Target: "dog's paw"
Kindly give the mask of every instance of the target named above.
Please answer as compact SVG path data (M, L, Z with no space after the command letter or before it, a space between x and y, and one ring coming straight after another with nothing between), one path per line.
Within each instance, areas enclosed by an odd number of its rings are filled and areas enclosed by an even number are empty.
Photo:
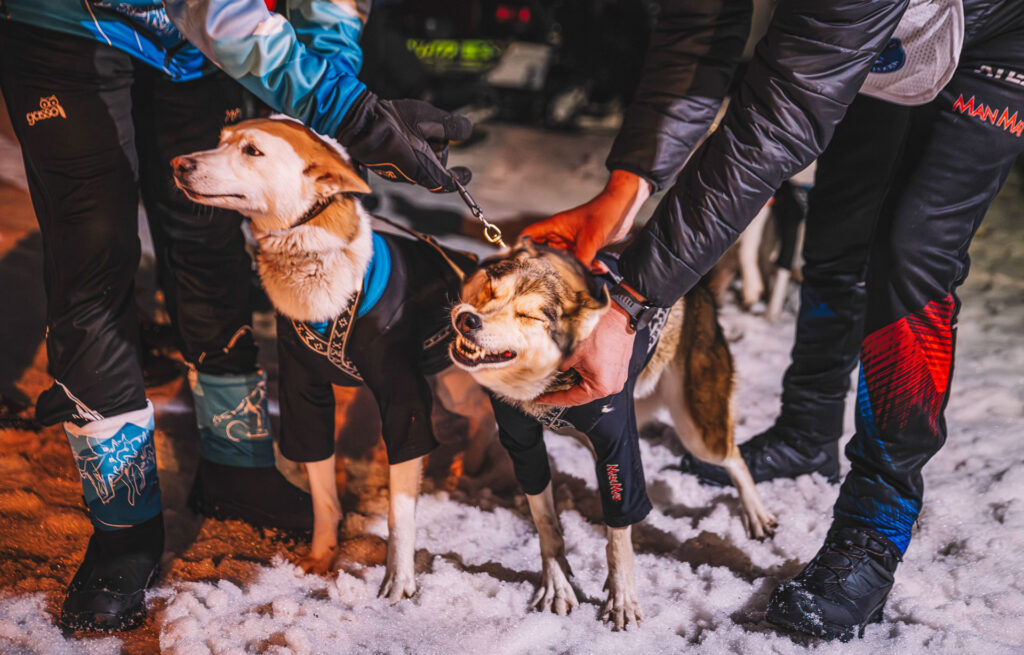
M298 564L306 574L325 574L332 571L338 554L338 546L332 546L322 553L315 553L311 552L307 555L300 558Z
M403 599L412 597L417 589L414 574L411 565L407 568L387 566L385 575L378 593L378 597L387 598L390 604L395 604Z
M530 607L542 612L552 611L560 616L568 615L579 603L567 577L572 575L568 563L563 557L556 558L545 559L543 563L541 584L531 602Z
M763 296L765 289L764 285L759 277L755 280L744 280L742 288L742 304L744 308L749 311L753 309L756 304L760 301Z
M745 511L741 512L742 521L748 537L757 540L762 540L773 537L778 526L777 517L762 506L749 512Z
M610 623L615 631L624 630L629 625L638 626L643 619L642 609L637 598L635 588L632 584L618 584L610 575L605 586L608 591L608 597L600 613L600 619L606 624Z

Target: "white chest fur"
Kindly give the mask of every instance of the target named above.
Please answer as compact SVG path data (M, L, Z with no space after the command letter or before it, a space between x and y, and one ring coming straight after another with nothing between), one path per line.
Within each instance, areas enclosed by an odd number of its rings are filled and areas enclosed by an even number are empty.
M286 230L255 234L259 245L257 260L259 274L269 298L279 312L292 319L311 322L330 320L341 314L361 286L373 249L369 217L356 202L359 219L352 239L346 239L328 210L311 223Z

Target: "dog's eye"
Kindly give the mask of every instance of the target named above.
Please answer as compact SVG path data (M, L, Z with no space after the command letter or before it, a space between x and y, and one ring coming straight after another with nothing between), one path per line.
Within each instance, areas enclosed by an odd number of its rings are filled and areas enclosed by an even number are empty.
M516 313L517 318L525 319L540 322L544 322L544 319L539 317L528 314L522 313Z
M246 143L242 149L243 153L248 156L257 157L265 155L251 143Z

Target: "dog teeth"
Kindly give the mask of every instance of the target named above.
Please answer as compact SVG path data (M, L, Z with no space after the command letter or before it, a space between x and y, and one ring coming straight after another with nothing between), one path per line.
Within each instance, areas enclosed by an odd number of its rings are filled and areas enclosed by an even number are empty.
M455 346L459 350L461 355L472 362L487 362L492 363L496 361L508 360L514 357L514 353L509 350L498 352L490 352L470 341L466 339L461 335L457 335Z
M459 335L458 340L458 345L464 354L475 360L479 359L487 353L481 348Z

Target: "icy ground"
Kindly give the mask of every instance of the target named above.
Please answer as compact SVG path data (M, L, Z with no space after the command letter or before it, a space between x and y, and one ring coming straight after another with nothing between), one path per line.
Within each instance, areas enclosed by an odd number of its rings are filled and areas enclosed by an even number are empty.
M653 511L635 531L637 587L646 619L640 628L616 634L596 621L606 569L600 510L590 455L570 437L549 435L558 502L581 605L567 618L527 610L539 573L538 541L503 454L495 450L495 466L482 476L459 475L457 423L438 418L449 442L432 458L418 512L417 595L393 607L375 597L383 572L387 474L371 400L361 393L342 430L338 479L347 516L342 532L341 570L336 577L304 576L293 565L306 546L232 522L201 521L183 507L197 456L189 395L180 381L150 391L158 411L158 455L169 537L163 577L149 596L151 618L137 631L102 638L60 633L52 620L63 588L81 557L90 529L81 507L79 482L61 431L0 431L0 653L242 653L650 653L688 651L703 653L985 653L1024 653L1024 375L1024 238L1020 229L1022 184L1015 174L989 215L973 247L974 270L964 289L953 397L947 413L950 441L926 468L927 502L881 624L868 627L865 638L843 646L778 635L763 621L763 609L773 585L797 571L821 544L837 490L818 477L761 484L758 489L781 523L775 539L760 544L744 538L734 491L704 488L674 468L680 452L670 433L649 432L641 445ZM495 126L487 140L457 157L474 168L478 201L498 219L515 224L588 198L601 184L608 136L574 136ZM9 142L0 141L0 234L0 361L1 383L13 383L30 398L47 384L41 337L40 246ZM772 423L794 326L790 312L776 326L728 305L721 313L738 367L737 436L743 441ZM387 197L379 211L391 215L407 214L410 201L441 216L460 208L456 200L417 193L410 188L376 185ZM265 338L273 322L265 313L258 320ZM273 375L272 348L265 342L262 352ZM467 218L462 231L477 235Z

